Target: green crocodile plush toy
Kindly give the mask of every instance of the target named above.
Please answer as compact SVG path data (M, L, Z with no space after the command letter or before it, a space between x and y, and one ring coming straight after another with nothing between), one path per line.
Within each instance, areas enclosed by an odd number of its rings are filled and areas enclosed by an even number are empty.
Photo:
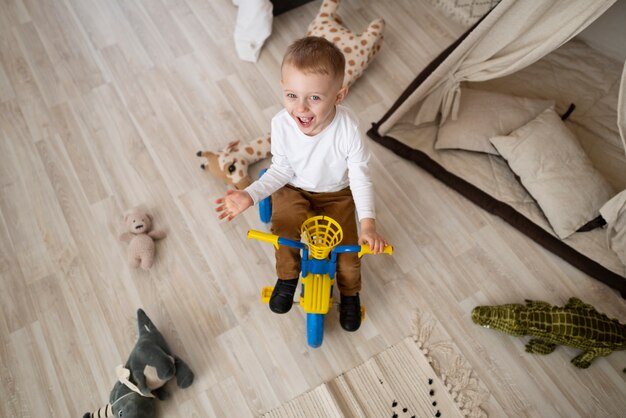
M151 418L155 416L155 396L159 399L164 399L168 396L163 386L169 380L175 378L178 386L184 389L192 384L194 377L193 373L184 361L173 355L162 335L142 309L138 309L137 313L138 331L138 339L125 365L119 366L116 371L119 379L115 384L110 396L109 404L92 413L85 413L83 418L117 417L130 418Z
M612 319L599 312L592 306L583 302L579 299L571 297L565 306L559 307L553 306L545 302L526 300L526 304L508 304L496 306L477 306L472 311L472 320L476 324L515 336L531 336L532 338L526 345L526 352L538 354L548 354L554 351L557 345L564 345L584 350L581 354L572 359L572 363L578 368L588 368L595 358L602 356L607 356L614 351L626 350L626 325L619 323L616 319Z

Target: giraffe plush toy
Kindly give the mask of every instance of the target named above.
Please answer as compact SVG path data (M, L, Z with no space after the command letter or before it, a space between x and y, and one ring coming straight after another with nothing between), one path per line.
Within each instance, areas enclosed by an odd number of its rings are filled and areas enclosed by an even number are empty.
M336 13L339 6L339 0L324 0L317 15L308 27L307 36L316 36L325 38L337 46L344 53L346 64L344 79L344 86L349 87L359 78L381 48L385 23L381 17L372 21L363 33L355 33L343 25L342 20ZM198 151L197 155L206 159L206 163L201 164L202 169L208 168L213 175L238 189L242 189L251 184L252 180L248 173L249 166L254 163L271 155L270 135L269 134L242 145L239 140L229 143L226 148L216 153L208 151Z
M232 141L223 149L216 153L209 151L198 151L197 156L205 159L207 162L200 165L203 170L208 168L213 176L238 189L243 189L252 183L252 180L248 173L249 166L254 163L271 155L271 140L269 134L243 144L238 140Z
M337 14L340 0L324 0L317 15L308 27L307 36L314 36L323 37L337 46L344 53L346 64L344 80L344 86L349 87L358 79L381 48L385 23L382 18L377 18L369 24L365 32L357 34L344 26L342 20Z

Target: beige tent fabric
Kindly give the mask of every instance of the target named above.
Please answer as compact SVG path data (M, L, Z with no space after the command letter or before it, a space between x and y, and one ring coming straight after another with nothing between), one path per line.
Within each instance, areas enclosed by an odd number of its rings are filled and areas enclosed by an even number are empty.
M414 122L417 125L435 120L440 112L442 123L449 115L455 120L460 96L460 83L464 81L483 81L511 74L531 64L566 42L586 27L611 6L617 0L596 0L592 2L585 0L536 0L530 1L502 0L415 91L379 128L379 133L383 135L409 110L423 101Z
M617 125L619 129L619 133L622 138L622 143L624 146L624 152L626 155L626 61L624 64L624 68L622 71L622 80L620 84L619 94L619 98L617 104Z

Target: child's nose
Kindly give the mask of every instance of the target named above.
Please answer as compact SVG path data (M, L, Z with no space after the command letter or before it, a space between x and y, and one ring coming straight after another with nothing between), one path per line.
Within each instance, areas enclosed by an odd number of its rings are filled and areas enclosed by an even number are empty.
M308 108L305 100L300 100L297 105L297 110L301 112L304 112L308 110Z

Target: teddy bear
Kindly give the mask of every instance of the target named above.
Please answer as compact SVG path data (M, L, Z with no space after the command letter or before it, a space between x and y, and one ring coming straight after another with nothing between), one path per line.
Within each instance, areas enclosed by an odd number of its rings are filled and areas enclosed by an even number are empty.
M346 65L344 76L344 86L349 87L358 79L381 48L385 23L381 17L372 21L364 32L358 34L343 25L342 20L336 13L339 6L339 0L324 0L318 13L309 26L306 35L323 37L337 46L344 54ZM248 173L248 167L260 160L271 156L271 139L269 134L241 145L239 140L230 142L224 149L215 153L210 151L198 151L196 155L206 159L206 163L200 164L203 170L207 168L213 176L238 189L243 189L251 184L252 180Z
M151 231L153 221L151 216L144 212L134 210L126 215L124 219L128 231L119 236L120 241L129 241L129 245L127 250L128 262L132 268L138 268L140 265L144 270L148 270L153 264L155 253L155 245L154 241L165 238L166 234L162 231Z
M346 65L344 77L344 86L349 87L360 77L374 57L380 50L383 38L385 23L381 17L372 21L363 33L355 33L343 25L343 20L336 14L341 0L324 0L317 15L308 27L307 36L323 37L337 46L344 54Z
M264 136L256 138L248 143L243 144L238 140L230 142L224 149L216 153L209 151L198 151L196 156L206 158L206 162L200 165L203 170L208 168L212 175L218 178L237 189L243 189L252 183L252 179L248 173L249 166L260 160L267 158L271 155L271 139L269 134Z
M194 374L186 363L178 357L172 354L163 336L142 309L137 309L138 339L125 365L117 367L116 371L118 379L114 386L110 395L109 403L95 412L83 414L83 418L109 417L138 418L151 418L155 416L155 397L163 401L168 395L164 388L165 383L175 377L178 388L188 388L194 380Z

